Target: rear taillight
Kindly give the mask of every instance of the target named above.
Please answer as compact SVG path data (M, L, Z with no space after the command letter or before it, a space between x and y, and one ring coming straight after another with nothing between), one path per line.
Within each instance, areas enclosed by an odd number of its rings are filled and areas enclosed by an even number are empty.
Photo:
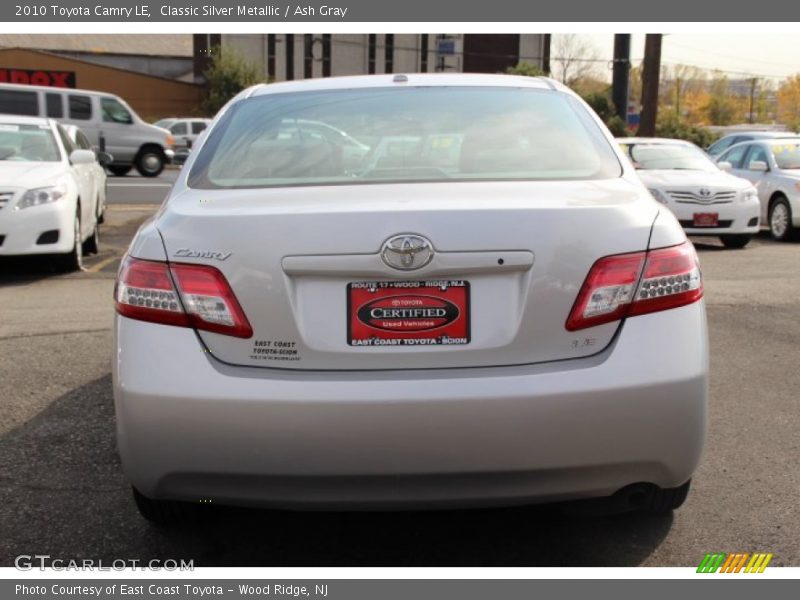
M119 314L134 319L199 329L242 338L250 338L254 332L225 278L219 270L209 266L178 263L169 264L126 257L120 269L115 292L116 309Z
M568 330L573 331L614 321L630 316L646 314L691 304L702 298L703 292L702 280L695 249L688 241L678 246L642 252L604 257L593 265L580 291L566 324Z

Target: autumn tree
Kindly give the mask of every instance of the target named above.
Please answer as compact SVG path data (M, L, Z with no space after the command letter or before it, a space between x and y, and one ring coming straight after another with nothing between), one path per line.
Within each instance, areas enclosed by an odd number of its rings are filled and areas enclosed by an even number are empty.
M796 132L800 129L800 74L796 74L787 78L780 86L777 93L778 117L780 121Z
M732 123L735 119L737 111L737 104L735 100L729 93L729 82L727 76L717 71L710 83L709 90L709 98L705 110L709 123L715 125L727 125Z

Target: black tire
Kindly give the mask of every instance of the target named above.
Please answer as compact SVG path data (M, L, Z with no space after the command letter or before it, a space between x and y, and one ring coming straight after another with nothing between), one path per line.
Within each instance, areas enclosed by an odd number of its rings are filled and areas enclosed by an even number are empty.
M132 169L134 165L108 165L107 168L109 172L116 176L124 176L128 174Z
M135 165L138 172L145 177L157 177L164 169L166 165L166 158L162 150L156 147L147 147L140 150L135 160Z
M96 202L97 212L97 223L102 225L105 221L104 215L106 207L105 206L101 206L100 201L99 194ZM105 197L107 200L107 185L106 183L105 193Z
M81 226L80 217L80 205L76 212L74 224L74 233L75 241L72 250L66 254L60 255L58 259L60 270L67 272L80 271L83 267L83 244L80 238L80 230Z
M91 254L95 255L99 253L99 223L96 221L94 229L92 234L83 244L83 254Z
M748 245L753 236L746 234L730 234L728 235L721 235L720 240L726 248L733 249L741 249Z
M169 500L151 499L141 494L137 489L133 488L134 501L138 510L142 517L155 524L167 528L175 528L188 526L200 522L209 512L206 507L191 503Z
M768 222L771 235L776 241L788 241L794 239L796 232L792 224L792 212L788 200L781 195L770 207L768 218Z
M657 514L662 514L669 513L683 505L687 498L690 487L691 479L684 484L676 488L654 488L647 499L643 507L646 512Z

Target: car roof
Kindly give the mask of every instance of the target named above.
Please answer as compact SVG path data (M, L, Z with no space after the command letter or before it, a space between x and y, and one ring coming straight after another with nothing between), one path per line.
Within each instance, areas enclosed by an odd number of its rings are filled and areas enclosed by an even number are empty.
M40 117L23 116L0 114L0 123L39 125L43 125L52 126L52 120L48 118Z
M629 137L625 138L615 138L621 144L637 144L670 145L682 145L695 146L692 143L685 140L671 138L639 137Z
M726 134L719 139L721 140L730 137L741 136L745 135L750 136L754 139L786 138L787 137L798 137L798 135L791 132L758 131L743 131L739 132L735 132Z
M0 83L0 88L4 88L25 91L39 91L64 93L83 94L111 97L120 97L112 92L107 92L95 90L49 86L45 86L24 84Z
M430 73L417 73L415 74L395 74L352 76L319 78L258 85L249 90L245 97L258 96L279 93L352 89L381 88L399 86L413 87L417 86L434 87L466 87L470 86L524 88L567 91L566 87L556 81L543 77L530 77L501 74Z
M723 154L729 153L732 149L757 143L761 143L769 145L776 145L790 141L794 143L800 143L800 136L784 136L780 137L776 137L760 138L738 142L725 149Z

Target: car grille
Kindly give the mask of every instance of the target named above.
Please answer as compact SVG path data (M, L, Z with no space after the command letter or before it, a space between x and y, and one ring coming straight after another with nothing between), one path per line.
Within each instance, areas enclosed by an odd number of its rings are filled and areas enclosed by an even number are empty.
M667 190L667 194L674 200L679 203L686 204L699 204L703 205L716 204L724 204L731 203L736 197L736 190L722 190L712 193L708 196L704 197L694 192L683 190Z
M703 227L705 226L695 226L693 220L680 220L679 222L682 227L687 228L707 229L722 228L727 228L731 226L733 222L732 220L719 220L716 226Z
M14 192L0 192L0 210L6 207L14 196Z

